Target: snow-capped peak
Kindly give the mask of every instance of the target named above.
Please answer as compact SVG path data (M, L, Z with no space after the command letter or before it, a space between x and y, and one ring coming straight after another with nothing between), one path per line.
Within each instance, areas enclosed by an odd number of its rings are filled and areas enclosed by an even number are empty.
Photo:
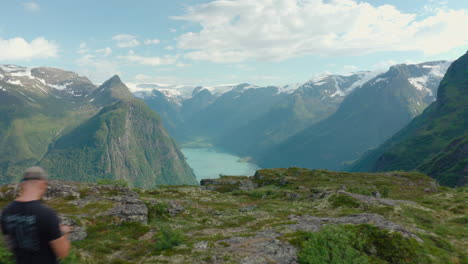
M74 96L81 96L86 94L96 87L88 80L88 79L73 72L65 71L60 69L43 67L35 68L24 67L8 64L6 65L0 65L0 80L4 81L11 84L21 86L33 92L39 92L37 93L47 94L55 90L60 91L64 91Z

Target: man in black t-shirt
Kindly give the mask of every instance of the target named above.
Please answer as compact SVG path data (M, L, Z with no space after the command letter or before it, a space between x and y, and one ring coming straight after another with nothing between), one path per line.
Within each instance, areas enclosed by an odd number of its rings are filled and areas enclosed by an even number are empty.
M42 168L36 167L31 167L25 171L21 184L21 192L19 197L14 201L5 207L1 216L1 228L2 232L6 238L9 246L13 253L18 264L57 264L58 260L67 256L71 246L69 241L67 235L71 230L69 226L60 226L57 214L51 209L42 204L41 199L47 190L48 185L46 172Z

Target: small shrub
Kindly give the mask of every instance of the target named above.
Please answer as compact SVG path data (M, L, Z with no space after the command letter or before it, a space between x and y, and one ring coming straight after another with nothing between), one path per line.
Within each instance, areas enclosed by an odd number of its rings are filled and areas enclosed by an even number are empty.
M160 233L156 236L156 249L157 251L161 251L172 248L172 247L180 245L183 241L184 239L183 234L179 231L174 230L168 227L161 227Z
M168 204L163 202L158 202L160 203L151 204L147 203L148 211L148 218L149 222L152 222L159 219L164 219L168 218L168 212L167 210L169 206Z
M451 219L450 222L458 224L467 225L468 225L468 216L461 216L463 217L459 217Z
M389 196L390 188L387 186L385 186L380 189L379 190L380 194L381 192L381 197L384 198L388 198Z
M337 264L386 263L413 264L421 264L432 263L432 259L428 256L427 249L422 247L417 241L403 237L400 233L396 232L391 233L387 230L382 230L374 226L366 224L361 225L325 226L320 232L312 233L305 233L301 234L303 240L300 245L299 260L300 264ZM448 246L444 244L444 247Z
M354 187L348 188L347 192L355 193L363 195L372 196L372 190L370 190L366 188Z
M359 201L358 201L352 197L348 196L349 195L337 194L339 195L334 195L328 200L330 201L333 208L343 207L356 208L360 206L360 205Z
M341 264L345 263L356 264L362 264L369 263L367 257L354 248L353 248L351 239L353 235L343 228L336 226L326 226L322 231L315 233L310 233L306 235L305 240L301 245L301 250L298 255L299 263L304 264Z

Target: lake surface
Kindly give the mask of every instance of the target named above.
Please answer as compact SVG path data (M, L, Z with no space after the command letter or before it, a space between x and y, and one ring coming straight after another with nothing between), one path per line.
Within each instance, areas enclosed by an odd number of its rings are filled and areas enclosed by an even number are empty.
M228 175L239 175L252 176L259 168L256 164L240 161L240 157L211 148L183 148L181 149L187 160L187 162L193 170L198 180L209 178L219 178L219 174Z

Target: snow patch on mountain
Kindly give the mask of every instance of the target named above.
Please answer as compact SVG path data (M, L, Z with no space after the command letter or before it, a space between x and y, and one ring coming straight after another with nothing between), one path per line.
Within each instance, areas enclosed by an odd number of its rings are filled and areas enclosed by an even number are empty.
M74 83L70 82L65 82L67 83L59 84L60 85L54 84L45 84L48 86L58 90L65 90L69 86ZM73 91L72 92L73 94Z
M345 93L348 94L352 92L354 90L363 86L363 85L383 72L383 70L379 70L375 71L370 71L360 72L356 73L361 75L359 80L355 82L349 87L345 90Z
M434 96L433 95L432 91L428 88L427 89L428 76L420 76L422 77L408 78L408 80L412 86L414 86L417 90L422 91L426 91L430 96Z
M330 97L340 96L344 96L346 95L341 89L340 84L339 86L339 81L342 81L340 77L336 76L332 76L332 80L334 81L334 86L336 90L335 91Z

